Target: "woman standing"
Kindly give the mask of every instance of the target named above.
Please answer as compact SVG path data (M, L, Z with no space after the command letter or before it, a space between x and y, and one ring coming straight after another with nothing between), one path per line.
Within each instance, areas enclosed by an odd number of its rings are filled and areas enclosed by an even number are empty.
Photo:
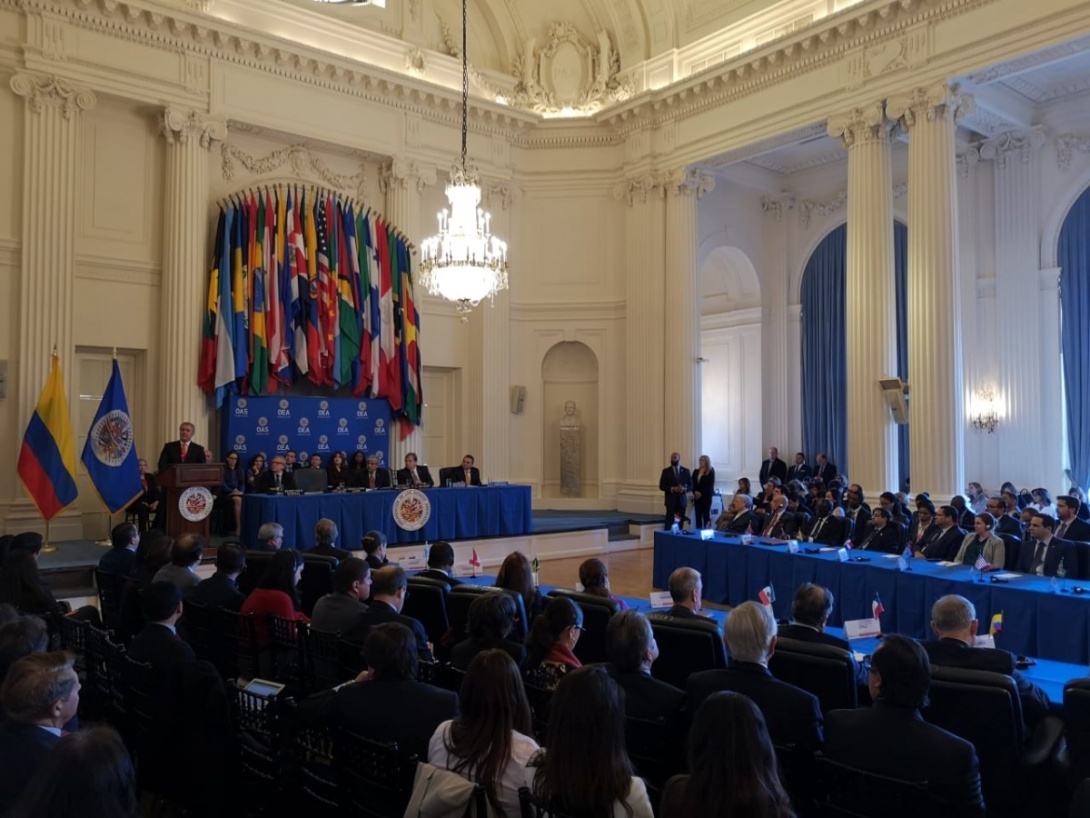
M709 457L702 454L699 458L699 468L693 476L694 494L695 524L698 529L710 528L710 511L715 485L715 470L711 467Z

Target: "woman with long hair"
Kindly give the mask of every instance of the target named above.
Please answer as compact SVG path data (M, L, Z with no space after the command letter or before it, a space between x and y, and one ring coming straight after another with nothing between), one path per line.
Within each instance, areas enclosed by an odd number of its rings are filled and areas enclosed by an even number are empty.
M1043 487L1037 487L1032 490L1031 495L1032 501L1029 505L1037 511L1055 518L1057 515L1055 506L1047 489Z
M235 451L231 451L224 457L223 480L221 487L221 497L232 507L234 524L232 534L239 535L241 527L241 517L242 497L246 490L247 482L247 476L245 470L241 466L239 454Z
M695 524L698 529L709 528L711 524L710 517L710 512L715 486L715 470L711 467L710 458L706 455L700 455L698 462L699 466L693 477Z
M525 663L526 651L524 644L509 639L513 631L517 615L517 606L513 595L503 591L493 591L481 595L471 603L468 613L467 631L469 637L455 645L451 652L451 665L458 670L467 670L476 655L491 649L499 649L507 653L520 669Z
M627 603L622 599L611 594L608 573L604 562L596 558L591 558L584 561L579 568L579 581L585 593L610 599L618 605L619 610L627 610Z
M644 782L635 774L625 746L625 711L622 692L603 665L594 665L571 672L560 681L551 701L545 748L534 757L526 769L527 785L536 797L563 813L591 818L651 818L653 812ZM713 815L717 813L691 813Z
M282 549L274 553L256 587L241 606L241 614L255 613L255 628L260 648L268 645L268 630L267 617L273 615L285 619L309 622L309 618L302 612L296 588L301 577L304 562L301 553L293 549Z
M259 453L254 455L247 467L246 476L247 491L254 491L258 479L265 468L265 458L264 454Z
M898 497L893 492L885 491L880 496L880 505L888 511L890 515L890 519L901 524L907 528L911 521L910 516Z
M479 653L471 663L460 689L461 716L441 723L429 742L428 763L453 771L482 786L495 815L517 818L520 813L518 790L525 782L524 767L540 748L531 736L531 714L522 680L516 665L508 654L498 648Z
M736 818L793 818L794 811L780 780L777 759L763 716L755 704L747 696L727 691L720 691L709 696L699 707L693 720L689 738L689 775L674 776L664 788L660 809L661 818L685 818L702 815Z
M48 615L63 614L65 609L42 584L36 560L32 552L19 549L11 549L0 565L0 602L9 603L24 614Z
M746 477L738 477L736 493L747 495L751 497L753 496L750 480Z
M523 599L525 612L530 621L543 611L545 602L541 594L534 584L533 571L529 560L522 552L516 551L508 555L504 560L497 575L496 586L500 588L518 593Z
M343 489L349 485L352 481L350 476L350 472L345 463L345 456L343 452L338 451L333 454L331 459L330 464L327 468L327 483L334 490Z
M366 456L364 452L358 450L353 453L348 467L351 472L360 472L366 470Z
M527 640L527 681L536 687L552 691L567 673L583 666L573 652L583 630L583 615L579 606L568 597L551 597L543 613L534 618Z

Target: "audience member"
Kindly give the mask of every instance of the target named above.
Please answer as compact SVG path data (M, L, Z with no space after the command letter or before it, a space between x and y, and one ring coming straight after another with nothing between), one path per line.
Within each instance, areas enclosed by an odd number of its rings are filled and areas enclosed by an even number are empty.
M49 635L47 626L44 620L36 616L29 615L19 617L0 626L0 683L1 685L12 665L25 656L46 651L49 646Z
M1056 502L1057 518L1056 537L1062 540L1081 542L1090 541L1090 524L1078 518L1078 514L1081 509L1081 501L1070 495L1060 495Z
M55 599L49 589L43 586L39 572L35 555L30 551L11 548L0 567L0 602L9 603L23 613L47 616L64 615L65 607Z
M833 505L830 500L823 498L818 500L815 506L815 515L804 535L805 539L810 542L830 546L840 546L846 538L846 523L844 519L833 514Z
M799 531L799 520L795 514L787 510L788 502L788 496L783 494L774 494L770 501L768 513L760 533L764 537L769 537L779 539L793 539Z
M171 551L170 563L162 567L154 576L153 582L172 582L184 591L199 584L202 580L195 572L202 558L205 545L205 539L201 534L184 534L176 540Z
M448 542L440 540L431 544L427 562L428 568L419 572L419 576L428 577L446 582L452 587L459 585L461 581L454 576L455 553L453 548Z
M921 499L917 495L915 518L909 528L907 542L911 547L914 555L918 557L923 556L926 550L938 535L940 531L934 519L935 508L928 498Z
M241 465L238 452L232 451L226 455L224 463L222 481L220 488L221 503L229 507L233 525L231 531L236 537L241 531L241 518L242 498L246 490L246 474Z
M336 547L335 544L339 534L337 526L333 520L323 518L318 520L315 529L315 546L307 553L323 556L333 557L339 560L347 559L352 556L350 551Z
M247 493L259 492L258 483L265 471L265 455L258 453L251 459L246 471L247 489Z
M237 586L237 579L246 566L246 553L238 544L226 543L219 546L216 556L216 570L214 574L186 592L185 596L186 602L192 602L212 608L223 608L236 611L240 609L246 598Z
M850 522L851 527L850 536L853 542L862 537L872 516L872 512L868 504L864 502L864 493L862 487L857 484L851 484L845 494L846 500L845 516Z
M801 452L797 452L794 458L794 462L787 472L785 482L790 483L794 481L805 482L811 478L812 472L806 460L805 454Z
M585 593L610 599L617 604L620 611L628 608L623 599L611 595L607 568L604 562L596 558L590 558L581 563L579 567L579 582Z
M996 521L995 532L1000 535L1010 535L1018 538L1022 537L1022 528L1018 517L1010 514L1006 496L995 496L988 498L986 508Z
M790 800L780 781L778 761L765 721L758 707L746 696L730 692L717 692L708 697L696 712L688 741L689 775L677 775L669 781L663 791L660 815L664 818L691 818L695 816L750 816L764 818L794 818Z
M140 541L140 534L132 523L123 522L113 527L111 534L111 549L101 557L98 567L104 572L122 576L135 578L136 572L137 551Z
M271 522L266 522L260 526L257 536L257 550L268 552L277 551L282 548L284 539L284 529L279 523Z
M666 719L668 723L675 725L685 701L684 692L665 682L652 677L650 669L659 656L659 650L650 623L644 615L634 610L625 610L611 617L606 628L606 649L609 662L608 669L614 680L623 691L626 716L644 719Z
M550 597L543 613L534 618L527 640L527 682L536 687L548 690L555 689L561 678L569 672L583 666L573 652L583 630L583 614L579 605L566 596Z
M335 491L342 491L353 484L354 476L351 471L347 466L343 452L334 452L327 470L327 484Z
M142 458L137 460L141 483L141 494L128 506L127 512L136 512L140 531L145 532L152 526L159 528L158 513L160 502L160 491L154 473L150 473L147 461ZM152 515L155 515L155 520L152 524Z
M295 549L281 549L274 554L267 564L263 576L241 607L240 613L255 615L255 628L259 647L268 646L268 616L276 616L283 619L309 622L309 618L302 612L297 590L303 567L303 556Z
M427 758L429 763L457 773L483 787L495 815L518 816L520 812L518 789L526 784L525 766L540 748L531 736L531 713L519 669L506 652L493 649L478 654L471 663L460 688L461 715L440 724L431 738Z
M340 561L333 573L333 591L317 601L312 612L311 625L315 630L331 633L348 633L357 626L359 618L368 608L362 601L370 597L372 584L371 569L364 560L352 556Z
M387 557L387 539L385 534L377 530L369 530L361 540L361 545L366 555L365 560L373 572L389 564Z
M1056 576L1062 566L1065 573L1072 576L1076 576L1075 553L1073 544L1053 536L1055 521L1051 516L1033 511L1027 531L1027 536L1019 552L1019 572L1050 577Z
M523 599L525 612L530 621L543 612L545 605L544 598L535 584L533 570L529 560L522 552L516 551L508 555L502 563L496 578L496 586L500 588L518 593Z
M652 809L644 781L635 774L625 746L625 716L621 690L601 665L594 665L570 672L560 680L550 704L545 749L536 754L526 768L526 781L534 795L565 814L595 816L631 816L635 818L652 818Z
M776 636L804 642L827 645L848 651L861 690L867 690L867 670L855 661L854 653L848 641L826 632L826 626L834 606L834 596L830 590L820 585L812 583L803 583L796 591L792 601L791 624L778 624ZM874 513L884 512L884 509L878 508Z
M987 510L986 506L988 498L981 484L975 481L971 481L967 483L966 492L969 507L973 514L978 514Z
M1054 518L1057 516L1051 497L1047 489L1043 487L1038 487L1033 489L1030 494L1031 500L1028 505L1036 511L1050 516Z
M987 564L982 570L1003 569L1005 560L1006 547L1002 539L994 534L995 519L987 511L974 516L973 532L966 535L953 561L964 565L975 566L981 555Z
M887 491L880 494L880 506L886 510L891 521L899 523L902 527L903 532L909 526L911 519L900 498L892 492Z
M169 563L174 542L172 538L160 531L154 529L142 536L136 552L136 584L140 589L149 586L159 570Z
M672 572L668 580L668 588L673 604L671 608L665 613L670 616L682 617L707 616L702 611L702 595L703 585L700 573L694 569L687 567L679 567Z
M356 619L356 625L343 635L348 641L365 644L370 630L378 625L393 622L401 624L408 628L415 638L419 659L426 661L433 661L433 648L428 639L422 624L414 618L401 614L405 599L409 591L405 570L396 565L391 565L372 571L371 600L369 607Z
M747 494L738 493L734 495L728 508L726 514L732 515L724 525L717 524L717 529L726 533L736 535L759 532L761 528L761 516L752 509L753 499Z
M854 543L855 549L900 554L903 548L904 529L900 523L891 520L891 512L886 508L880 506L873 511L870 528L860 533Z
M469 607L467 624L468 638L455 645L451 652L451 663L457 670L467 670L475 655L490 649L499 649L508 654L519 668L523 667L526 657L525 646L509 639L514 627L517 614L517 607L513 595L503 591L495 591L478 596Z
M968 507L968 503L966 499L963 495L958 494L951 497L949 505L957 512L955 518L958 527L967 530L972 529L975 515L973 511Z
M197 660L190 645L178 636L176 625L183 612L183 591L178 585L164 581L156 581L143 592L143 610L147 622L142 631L133 639L127 654L134 660L150 664L156 673L161 673L181 664L188 664Z

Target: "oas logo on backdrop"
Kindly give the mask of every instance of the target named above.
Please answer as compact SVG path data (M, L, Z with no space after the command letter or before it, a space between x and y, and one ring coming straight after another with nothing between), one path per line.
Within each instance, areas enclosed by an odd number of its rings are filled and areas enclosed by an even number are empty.
M236 417L243 417L248 416L247 398L239 398L236 403L234 412Z
M358 435L357 442L356 451L366 451L367 445L367 439L365 435Z
M311 431L309 427L309 420L305 417L300 418L298 427L296 432L300 435L310 435Z
M345 418L340 418L338 422L337 435L347 435L351 433L348 427L348 420Z
M368 417L367 408L367 401L360 401L358 404L356 416L360 419L365 419Z
M240 452L247 452L246 437L240 434L235 437L235 451Z
M386 435L386 430L383 419L379 418L375 422L374 434L379 436Z
M289 439L287 435L279 435L276 450L280 452L284 452L289 451Z
M261 435L265 435L269 434L268 418L264 417L258 418L258 424L256 428L256 434Z
M328 418L331 416L329 410L329 404L327 400L323 400L319 402L318 418Z
M279 407L277 412L277 416L283 418L290 418L291 416L288 399L281 399L279 403Z
M124 462L133 446L133 430L130 418L126 413L118 409L108 412L95 423L89 435L94 455L99 462L108 467L118 467Z
M320 435L319 440L318 451L323 451L327 452L331 450L328 442L328 437L325 435Z

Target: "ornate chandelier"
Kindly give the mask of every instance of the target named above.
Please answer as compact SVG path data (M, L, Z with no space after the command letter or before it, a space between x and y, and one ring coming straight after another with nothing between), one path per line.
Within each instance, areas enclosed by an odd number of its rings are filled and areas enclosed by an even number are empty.
M446 193L451 207L438 213L438 234L424 240L421 245L420 279L430 293L455 302L464 322L468 322L468 314L482 300L508 288L507 244L490 233L490 215L480 208L481 190L477 170L467 163L468 75L467 48L467 2L462 0L462 100L461 163L453 166Z

